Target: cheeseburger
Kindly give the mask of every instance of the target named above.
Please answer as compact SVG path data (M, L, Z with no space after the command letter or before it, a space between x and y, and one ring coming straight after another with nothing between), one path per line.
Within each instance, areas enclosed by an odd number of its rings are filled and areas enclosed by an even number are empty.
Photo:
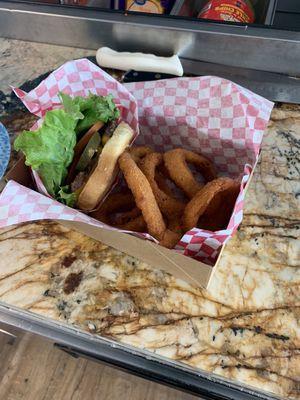
M119 121L120 113L111 96L99 96L91 94L87 97L72 97L64 93L59 93L62 107L46 112L43 122L40 128L34 131L23 131L16 139L14 143L15 150L24 152L25 158L25 164L37 172L49 194L59 201L71 207L76 207L83 210L91 210L97 207L109 190L118 173L117 161L119 157L130 144L134 136L134 132L127 123Z

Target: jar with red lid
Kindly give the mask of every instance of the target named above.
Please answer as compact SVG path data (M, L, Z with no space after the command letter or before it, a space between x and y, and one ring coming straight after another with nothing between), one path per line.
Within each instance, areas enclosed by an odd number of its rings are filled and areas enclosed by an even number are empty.
M253 23L255 20L255 14L252 1L248 0L209 0L201 11L198 15L198 18L208 19L220 21L224 21L246 23Z

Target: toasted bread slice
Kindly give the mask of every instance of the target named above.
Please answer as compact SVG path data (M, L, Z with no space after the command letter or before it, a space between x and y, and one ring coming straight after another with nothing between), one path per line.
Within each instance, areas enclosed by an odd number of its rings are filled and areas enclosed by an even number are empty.
M125 150L129 145L133 138L134 132L130 126L126 122L121 122L103 148L95 168L92 172L82 189L77 202L77 207L85 211L95 209L107 193L116 177L118 172L118 158Z

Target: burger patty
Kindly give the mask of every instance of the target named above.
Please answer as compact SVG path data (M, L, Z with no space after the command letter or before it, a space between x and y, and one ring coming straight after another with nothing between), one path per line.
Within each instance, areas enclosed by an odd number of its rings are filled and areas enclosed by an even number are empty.
M88 178L89 174L87 171L82 171L84 172L79 172L75 177L74 181L71 184L71 191L73 192L81 188L84 184Z
M73 192L81 188L87 181L90 175L96 166L97 164L99 154L96 154L92 159L89 164L85 171L82 171L78 172L74 179L74 180L71 184L71 191Z
M111 137L116 129L118 125L118 121L117 120L113 120L108 123L107 124L105 127L105 133L109 136Z

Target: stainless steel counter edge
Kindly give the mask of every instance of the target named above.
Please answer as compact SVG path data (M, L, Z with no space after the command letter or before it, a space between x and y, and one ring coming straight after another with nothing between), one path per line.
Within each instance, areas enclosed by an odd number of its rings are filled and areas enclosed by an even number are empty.
M285 31L254 26L238 26L206 23L201 21L159 16L135 15L127 15L123 13L63 6L30 4L11 1L0 1L0 35L4 37L93 49L103 46L109 46L117 50L152 52L156 54L167 55L177 53L182 57L193 60L219 64L236 67L275 72L292 76L300 76L300 32Z
M50 320L46 318L5 304L0 301L0 322L18 329L42 336L70 354L88 358L119 368L136 375L151 380L209 399L222 400L228 399L239 400L242 395L243 400L269 400L278 398L265 393L261 393L218 376L194 369L181 363L166 359L147 351L121 344L111 340L87 333L62 323Z

